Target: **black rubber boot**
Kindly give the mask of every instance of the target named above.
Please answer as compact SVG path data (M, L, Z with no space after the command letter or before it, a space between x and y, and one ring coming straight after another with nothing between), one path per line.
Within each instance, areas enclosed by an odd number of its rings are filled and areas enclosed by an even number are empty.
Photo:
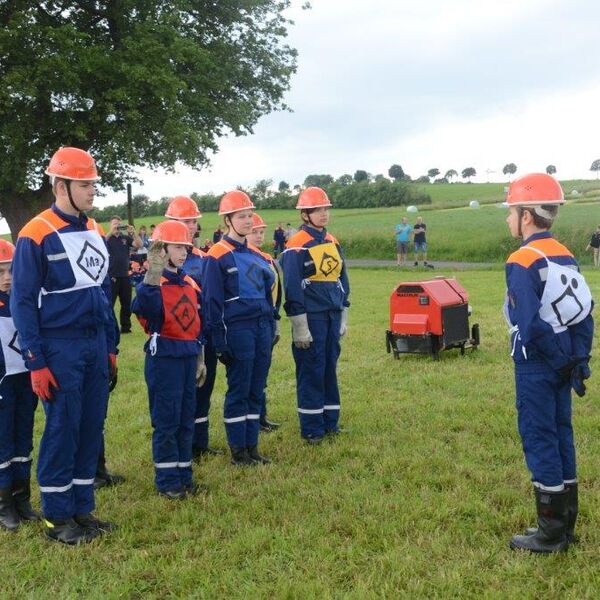
M20 524L20 518L15 505L12 493L12 487L5 488L0 488L0 526L9 531L16 531Z
M99 489L105 487L113 486L124 481L124 477L120 475L109 472L106 467L105 455L101 454L99 457L97 467L94 483L94 489Z
M270 464L271 460L259 454L258 451L257 446L252 446L247 448L250 459L257 464Z
M565 484L565 490L568 491L568 505L567 503L568 519L567 532L566 534L569 544L576 543L579 541L575 533L575 526L578 514L578 483L571 483L569 484ZM526 531L526 535L533 535L537 532L537 528L528 528Z
M515 535L510 542L510 548L515 549L521 549L537 553L548 553L564 551L569 547L566 535L568 520L568 510L569 492L565 490L558 492L550 492L534 488L538 521L537 531L531 535Z
M86 528L80 525L73 519L69 519L62 521L50 521L43 518L46 536L51 540L70 545L76 545L89 543L99 535L98 531Z
M97 532L97 534L109 533L117 528L116 524L109 522L102 521L94 516L92 513L75 515L74 520L77 524L86 529Z
M266 416L260 418L260 431L266 433L274 431L280 428L281 424L270 421Z
M254 466L258 463L251 459L246 448L241 448L231 447L231 464L238 466Z
M40 515L32 508L30 501L31 497L30 480L13 481L12 492L15 507L21 520L34 521L40 519Z

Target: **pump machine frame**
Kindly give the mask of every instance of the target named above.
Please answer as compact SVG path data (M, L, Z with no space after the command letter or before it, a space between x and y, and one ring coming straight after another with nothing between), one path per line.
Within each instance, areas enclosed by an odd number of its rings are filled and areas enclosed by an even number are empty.
M393 352L395 359L399 359L400 354L406 353L429 354L437 361L440 351L458 347L463 355L466 348L476 349L480 344L479 325L475 323L469 330L470 307L466 290L453 278L447 278L442 276L430 280L413 282L401 282L394 289L390 298L390 329L386 331L386 347L388 353Z

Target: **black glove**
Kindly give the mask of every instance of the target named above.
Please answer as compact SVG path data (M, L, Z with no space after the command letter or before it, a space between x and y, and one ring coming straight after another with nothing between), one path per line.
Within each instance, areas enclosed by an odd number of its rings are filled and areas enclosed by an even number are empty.
M216 354L218 359L222 364L226 366L230 366L234 361L234 357L227 347L223 348L216 349Z
M570 377L570 382L573 389L579 397L583 397L586 392L586 387L584 380L588 379L591 375L591 371L587 362L581 362L573 367Z

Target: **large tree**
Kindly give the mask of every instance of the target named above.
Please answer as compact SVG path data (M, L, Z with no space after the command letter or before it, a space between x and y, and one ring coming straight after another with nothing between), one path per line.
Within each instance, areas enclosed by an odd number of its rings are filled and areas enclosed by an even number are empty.
M503 174L508 175L509 175L509 180L510 182L510 177L517 171L517 167L515 163L507 163L503 168Z
M466 178L470 183L470 178L474 176L476 176L476 169L472 167L468 167L468 168L463 169L461 174L462 178Z
M403 180L405 176L404 172L402 168L399 164L392 164L388 170L388 174L394 181L398 181Z
M591 171L596 172L597 177L597 179L600 173L600 159L597 159L593 161L590 168Z
M428 170L428 174L427 174L430 179L434 179L438 175L440 174L440 170L437 168L432 168Z
M550 175L554 175L557 171L556 166L552 164L549 164L546 168L546 173Z
M458 177L458 175L457 171L453 169L448 169L450 170L447 170L444 176L444 177L450 181L454 178L457 177Z
M165 1L131 0L54 0L35 2L0 0L0 210L14 234L33 213L51 202L50 182L42 173L51 154L62 144L88 149L97 158L103 184L120 190L138 166L173 169L177 162L197 168L207 164L220 136L249 134L261 115L286 107L282 99L296 64L296 52L284 42L289 22L283 14L290 0Z

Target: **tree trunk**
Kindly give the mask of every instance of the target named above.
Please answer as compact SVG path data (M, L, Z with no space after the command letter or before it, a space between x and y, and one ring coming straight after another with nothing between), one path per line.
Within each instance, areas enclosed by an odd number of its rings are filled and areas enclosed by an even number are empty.
M7 220L13 241L16 241L19 232L28 221L44 209L50 206L53 200L52 188L46 178L41 188L34 191L29 190L19 193L12 191L4 191L0 192L0 215Z

